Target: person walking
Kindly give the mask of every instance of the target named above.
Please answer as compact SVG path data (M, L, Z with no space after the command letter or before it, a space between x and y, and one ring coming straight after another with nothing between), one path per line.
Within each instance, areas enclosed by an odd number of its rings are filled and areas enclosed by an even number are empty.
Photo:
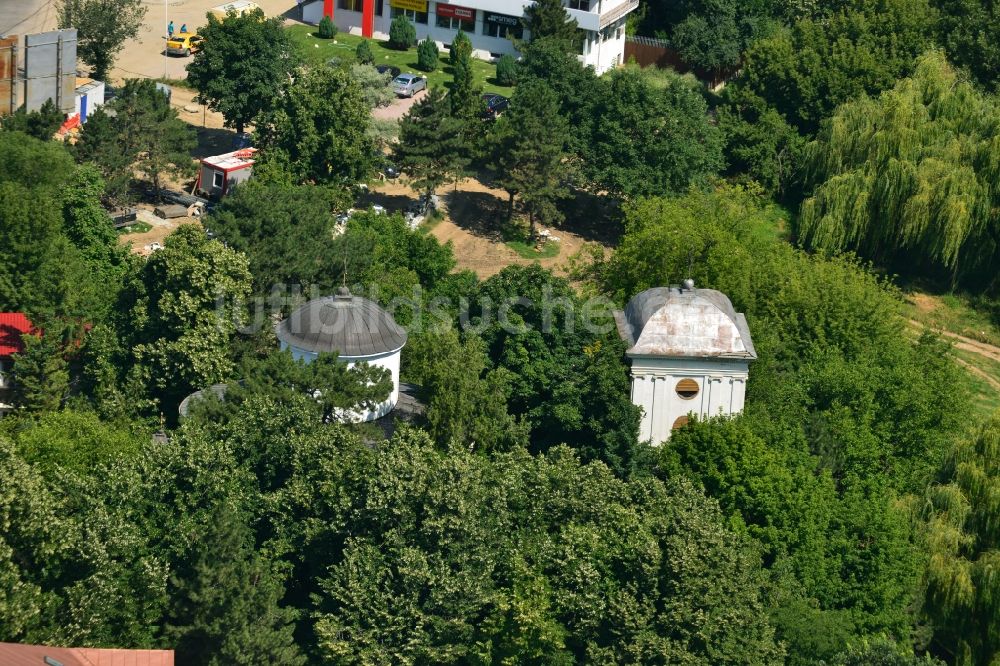
M172 20L169 23L167 28L168 32L168 38L172 38L174 33L174 24Z
M180 34L184 34L188 32L186 24L187 23L183 24L182 25L180 29Z

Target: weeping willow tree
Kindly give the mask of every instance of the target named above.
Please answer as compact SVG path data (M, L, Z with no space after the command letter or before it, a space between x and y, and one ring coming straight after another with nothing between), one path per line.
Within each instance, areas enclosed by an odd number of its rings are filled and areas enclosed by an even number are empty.
M958 76L939 51L931 51L920 58L914 74L877 98L864 97L841 106L805 150L805 178L814 193L802 203L799 237L809 247L834 251L852 250L878 262L912 269L928 267L949 275L953 287L963 280L977 287L997 286L996 268L1000 244L1000 109L994 99L980 93Z
M1000 413L970 441L958 447L944 469L944 483L931 486L926 495L923 508L930 554L926 571L925 611L934 625L934 640L937 647L951 655L949 661L958 666L994 666L1000 662Z

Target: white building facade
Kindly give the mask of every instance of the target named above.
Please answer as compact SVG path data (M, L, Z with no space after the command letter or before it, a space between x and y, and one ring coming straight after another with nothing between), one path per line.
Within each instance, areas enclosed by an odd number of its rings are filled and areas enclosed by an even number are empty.
M757 357L744 315L735 312L727 296L715 290L696 289L690 281L684 288L653 288L636 295L623 310L615 314L620 335L630 346L626 353L631 362L632 402L643 409L640 440L659 444L668 440L673 430L686 424L692 414L700 419L737 414L743 410L750 363Z
M391 376L392 388L388 398L370 409L345 410L338 418L354 422L370 421L389 415L399 399L400 379L400 356L407 339L407 332L398 325L390 314L368 299L353 295L344 287L337 295L312 300L299 308L277 326L275 331L282 350L290 350L294 359L308 363L314 361L320 353L338 353L338 360L346 363L349 368L361 363L388 370Z
M302 7L302 17L305 22L317 24L324 15L330 15L340 30L376 39L387 39L392 18L403 14L415 24L418 41L430 36L443 49L447 48L460 28L470 37L476 57L483 59L496 58L503 54L518 55L510 38L527 39L531 36L520 27L524 9L534 3L521 0L461 0L461 4L436 0L317 0ZM593 66L599 74L624 63L625 23L627 15L638 8L638 0L564 0L568 15L577 21L582 39L580 58L585 65Z

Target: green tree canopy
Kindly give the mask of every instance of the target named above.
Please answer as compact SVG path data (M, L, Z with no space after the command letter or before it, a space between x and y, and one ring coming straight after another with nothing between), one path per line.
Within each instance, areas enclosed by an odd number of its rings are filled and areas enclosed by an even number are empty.
M531 40L546 38L561 41L568 52L577 47L580 40L577 21L569 16L560 0L537 0L525 8L524 15L521 20L523 26L529 33Z
M998 286L996 267L1000 258L1000 229L995 212L998 204L996 184L1000 179L996 158L1000 111L993 99L982 95L959 78L940 52L931 52L921 58L915 74L878 98L863 98L842 106L806 151L806 179L815 189L802 206L799 232L805 245L833 251L855 250L879 262L912 273L927 268L950 277L951 286L962 283L979 289Z
M78 32L77 50L79 58L93 68L92 77L105 82L117 55L126 41L137 37L148 9L142 0L57 0L58 28L76 28Z
M394 152L394 158L403 172L409 176L415 187L421 189L428 195L449 180L458 178L467 162L468 148L465 144L462 121L451 115L451 103L441 88L434 88L422 99L412 106L405 116L400 120L400 136Z
M376 150L371 131L372 120L369 105L357 81L347 71L337 68L324 67L310 69L300 74L274 107L258 121L257 133L262 151L263 161L288 172L296 182L310 182L352 185L369 177L375 163Z
M64 114L57 108L50 98L45 101L39 110L27 112L23 106L9 116L0 120L0 130L7 131L19 131L40 140L50 140L59 128L64 120Z
M926 538L930 553L925 576L926 592L924 611L934 621L934 643L959 666L977 666L995 662L1000 652L1000 584L996 573L1000 562L1000 524L996 499L1000 485L1000 422L995 416L967 441L958 445L943 467L936 482L929 487L918 509L926 523Z
M202 229L185 224L166 239L163 249L151 255L129 290L128 300L133 303L130 316L131 337L135 362L133 369L151 395L159 399L166 414L172 418L181 399L194 390L227 380L232 370L229 344L251 286L246 257L217 241L208 239Z
M569 125L567 120L560 112L556 95L540 80L523 81L517 88L509 111L503 114L496 123L492 135L494 160L492 166L497 175L498 183L509 194L508 217L513 215L515 197L520 196L522 204L528 215L532 237L536 223L559 224L564 216L556 204L569 195L570 172L566 160L568 156L566 148Z
M989 90L996 91L1000 80L1000 43L991 37L1000 31L1000 5L994 2L983 2L979 0L934 0L933 4L940 11L938 23L939 44L945 49L951 61L970 72L976 80Z
M690 185L702 184L722 168L722 135L707 116L707 106L695 82L671 75L662 86L639 70L629 68L613 72L603 88L594 109L596 118L585 156L585 171L589 180L612 195L630 197L686 191Z
M125 82L118 94L107 106L113 113L98 108L83 127L76 152L79 159L94 162L112 187L110 194L114 199L127 198L127 188L136 170L144 174L158 195L164 174L183 174L192 170L192 159L189 152L197 145L195 128L178 118L177 111L171 106L168 98L151 79L130 79Z
M187 66L188 82L198 90L199 96L211 109L222 113L227 125L242 133L246 125L252 123L265 111L270 109L274 100L289 84L296 62L290 41L279 17L265 18L261 9L237 15L234 11L220 19L212 13L208 13L208 23L197 31L205 40L201 48Z
M851 0L834 6L833 14L815 19L803 19L789 28L754 43L746 52L743 73L738 83L765 100L791 123L804 132L813 133L838 105L864 94L876 94L892 87L898 78L911 72L915 58L930 45L935 16L927 0Z

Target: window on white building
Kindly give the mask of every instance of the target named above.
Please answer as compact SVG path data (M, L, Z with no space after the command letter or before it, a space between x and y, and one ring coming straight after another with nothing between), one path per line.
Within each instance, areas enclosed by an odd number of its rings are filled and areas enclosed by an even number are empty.
M448 16L442 16L438 14L436 17L436 26L440 28L455 30L456 31L461 30L467 33L474 33L475 27L475 19L464 19Z
M215 171L213 175L213 188L222 188L224 183L224 173L217 171Z
M416 12L415 10L396 8L398 7L391 7L391 17L394 18L401 15L418 24L428 24L428 16L427 12Z
M590 11L590 0L568 0L568 8L588 12Z
M698 395L700 388L698 384L694 379L686 378L678 382L675 389L678 396L684 399L692 399Z
M482 34L490 37L522 39L523 35L523 28L521 24L520 18L514 16L491 13L485 13L484 16Z
M338 0L337 8L343 10L361 12L363 11L363 0Z

